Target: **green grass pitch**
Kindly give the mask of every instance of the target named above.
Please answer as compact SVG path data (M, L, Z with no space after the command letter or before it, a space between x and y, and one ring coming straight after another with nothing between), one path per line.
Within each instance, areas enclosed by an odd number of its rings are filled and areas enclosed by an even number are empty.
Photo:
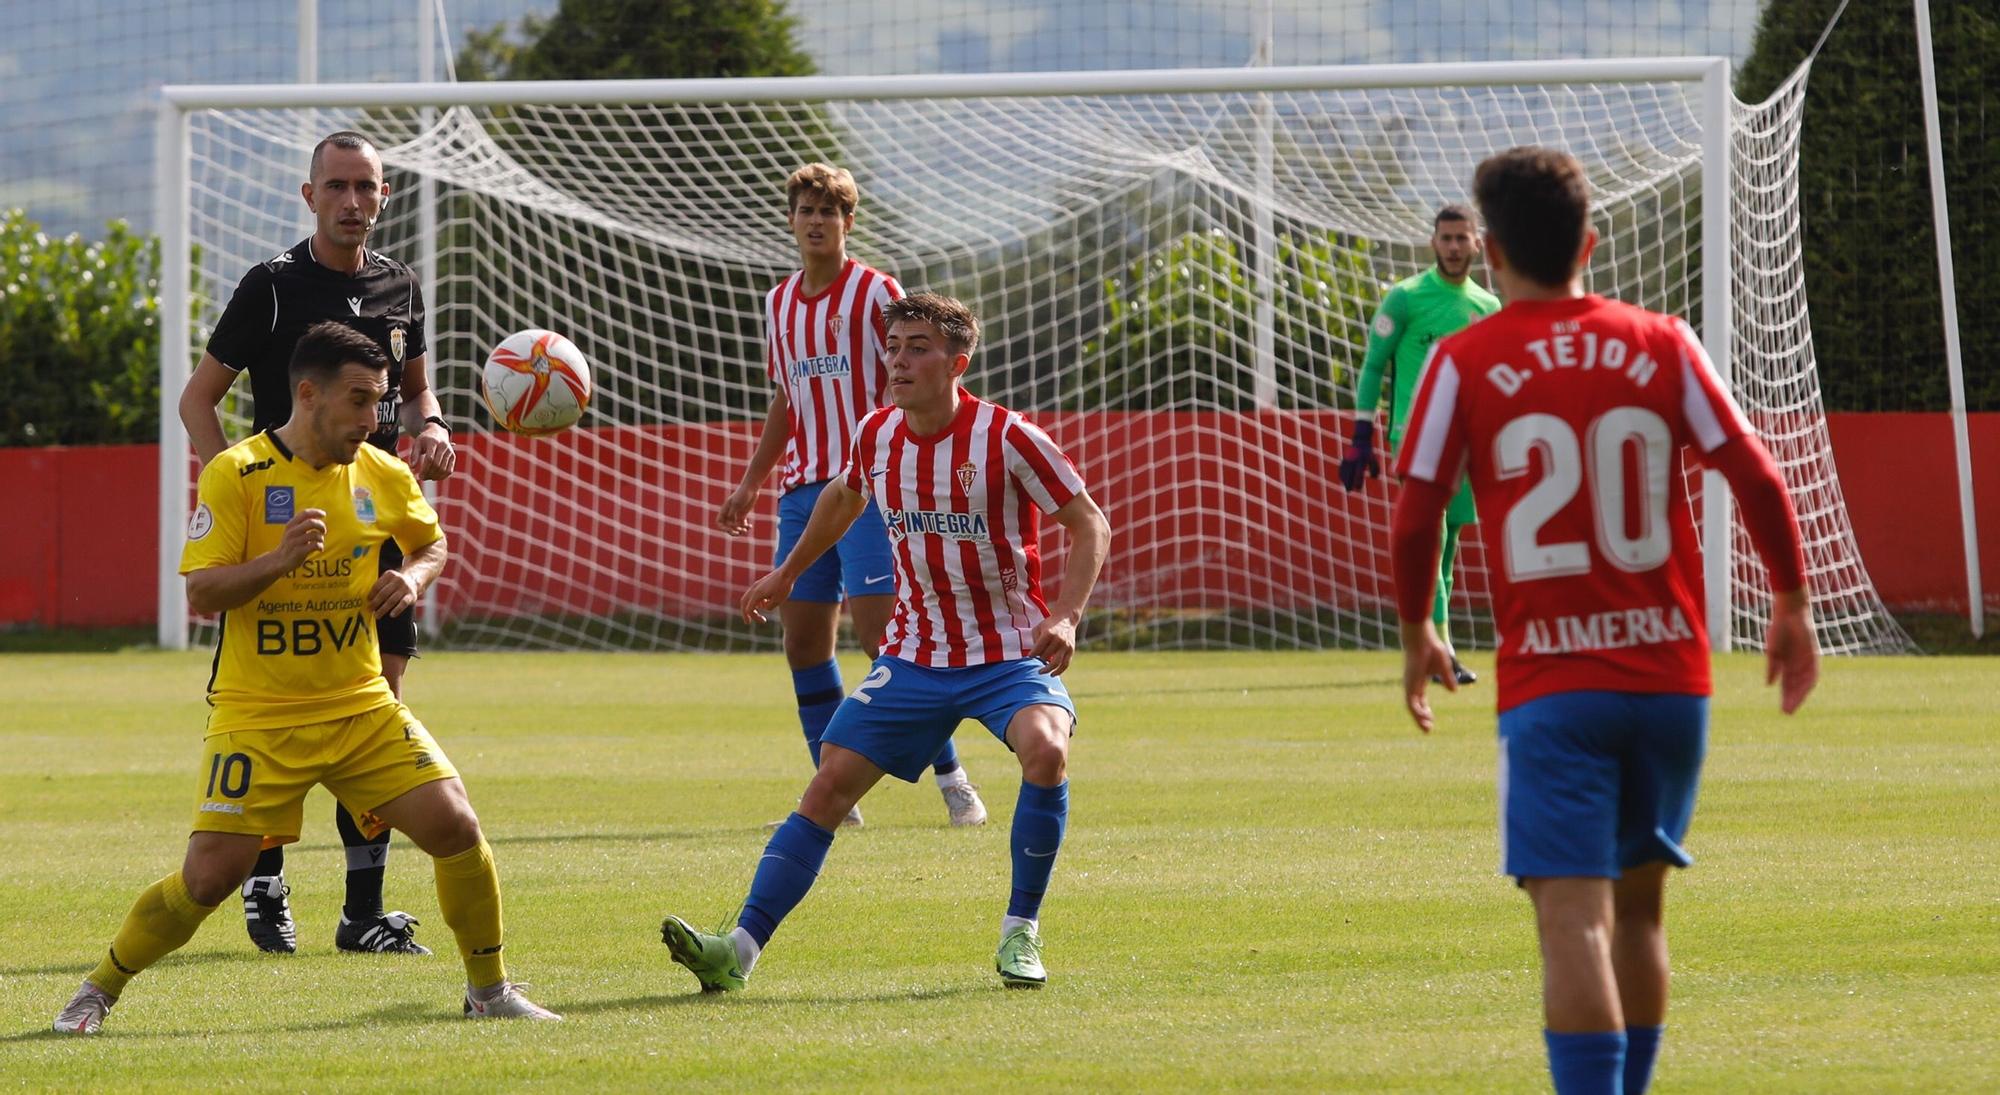
M773 656L432 655L412 667L410 701L464 773L504 876L510 972L570 1020L561 1026L467 1023L458 1018L459 971L422 856L400 838L390 860L389 903L420 916L433 959L354 957L332 950L343 870L327 797L316 790L289 867L302 953L278 959L253 952L232 898L185 949L136 980L96 1041L57 1038L45 1030L141 888L177 865L196 781L206 655L10 655L0 667L0 1088L121 1090L223 1087L389 1090L1119 1090L1545 1091L1534 942L1526 900L1495 872L1491 684L1442 699L1440 733L1423 739L1400 713L1394 656L1379 654L1083 654L1069 677L1083 717L1072 758L1073 820L1042 921L1053 983L1041 993L1003 991L990 965L1008 882L1007 830L1019 772L1003 748L974 726L957 739L994 815L983 830L948 830L935 788L886 783L866 800L867 828L840 835L819 886L780 931L745 995L704 999L657 940L663 912L716 921L741 897L771 821L789 810L808 773L781 663ZM1781 718L1753 657L1722 658L1706 778L1690 845L1700 862L1669 885L1676 981L1658 1092L2000 1090L2000 661L1965 659L1837 659L1801 716Z

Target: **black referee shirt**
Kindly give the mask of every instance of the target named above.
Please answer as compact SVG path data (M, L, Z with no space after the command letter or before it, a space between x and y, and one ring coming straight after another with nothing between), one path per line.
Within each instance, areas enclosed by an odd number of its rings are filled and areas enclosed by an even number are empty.
M397 415L404 363L427 353L425 311L417 280L406 265L367 249L361 271L353 276L327 268L314 259L310 237L274 258L251 268L238 285L207 344L207 352L235 372L249 371L253 398L253 431L280 426L290 417L292 388L288 373L290 358L299 339L312 324L327 320L340 321L373 339L390 358L388 393L377 408L377 429L369 441L393 453L399 436Z

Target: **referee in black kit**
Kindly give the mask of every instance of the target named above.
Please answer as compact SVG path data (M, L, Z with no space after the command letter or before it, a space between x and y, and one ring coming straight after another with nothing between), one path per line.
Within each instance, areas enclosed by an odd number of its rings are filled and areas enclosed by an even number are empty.
M329 319L343 323L372 338L390 358L388 394L378 406L373 444L394 454L401 428L415 438L408 462L421 480L440 480L452 475L455 457L447 423L429 383L424 300L410 267L364 247L388 196L378 151L362 134L341 130L322 139L314 148L302 197L317 221L313 235L247 272L232 295L182 396L178 413L204 466L228 446L216 408L239 374L248 372L254 401L253 431L271 430L288 420L293 402L288 366L295 345L309 326ZM347 855L346 898L335 940L340 950L370 953L429 954L413 937L416 920L402 912L384 912L382 892L390 833L369 815L358 820L337 803L336 819ZM249 937L262 951L295 952L296 937L283 876L283 847L268 843L242 891ZM400 699L403 673L417 650L413 608L377 621L384 677ZM380 550L384 571L400 566L402 554L391 539Z

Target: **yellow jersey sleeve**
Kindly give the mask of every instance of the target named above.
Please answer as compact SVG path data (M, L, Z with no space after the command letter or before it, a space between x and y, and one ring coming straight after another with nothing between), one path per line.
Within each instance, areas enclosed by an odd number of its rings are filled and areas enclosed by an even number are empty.
M240 463L226 450L206 466L199 477L197 505L189 516L179 571L183 576L199 570L248 562L247 541L247 514Z
M385 462L389 469L384 493L387 497L382 527L389 533L406 555L422 548L444 536L436 511L423 496L417 479L400 460L391 459Z

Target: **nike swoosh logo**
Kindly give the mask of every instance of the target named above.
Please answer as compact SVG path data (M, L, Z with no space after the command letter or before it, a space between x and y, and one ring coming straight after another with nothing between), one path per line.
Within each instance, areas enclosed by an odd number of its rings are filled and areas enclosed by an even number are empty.
M884 576L865 578L864 585L873 585L889 581L894 575L884 575Z

